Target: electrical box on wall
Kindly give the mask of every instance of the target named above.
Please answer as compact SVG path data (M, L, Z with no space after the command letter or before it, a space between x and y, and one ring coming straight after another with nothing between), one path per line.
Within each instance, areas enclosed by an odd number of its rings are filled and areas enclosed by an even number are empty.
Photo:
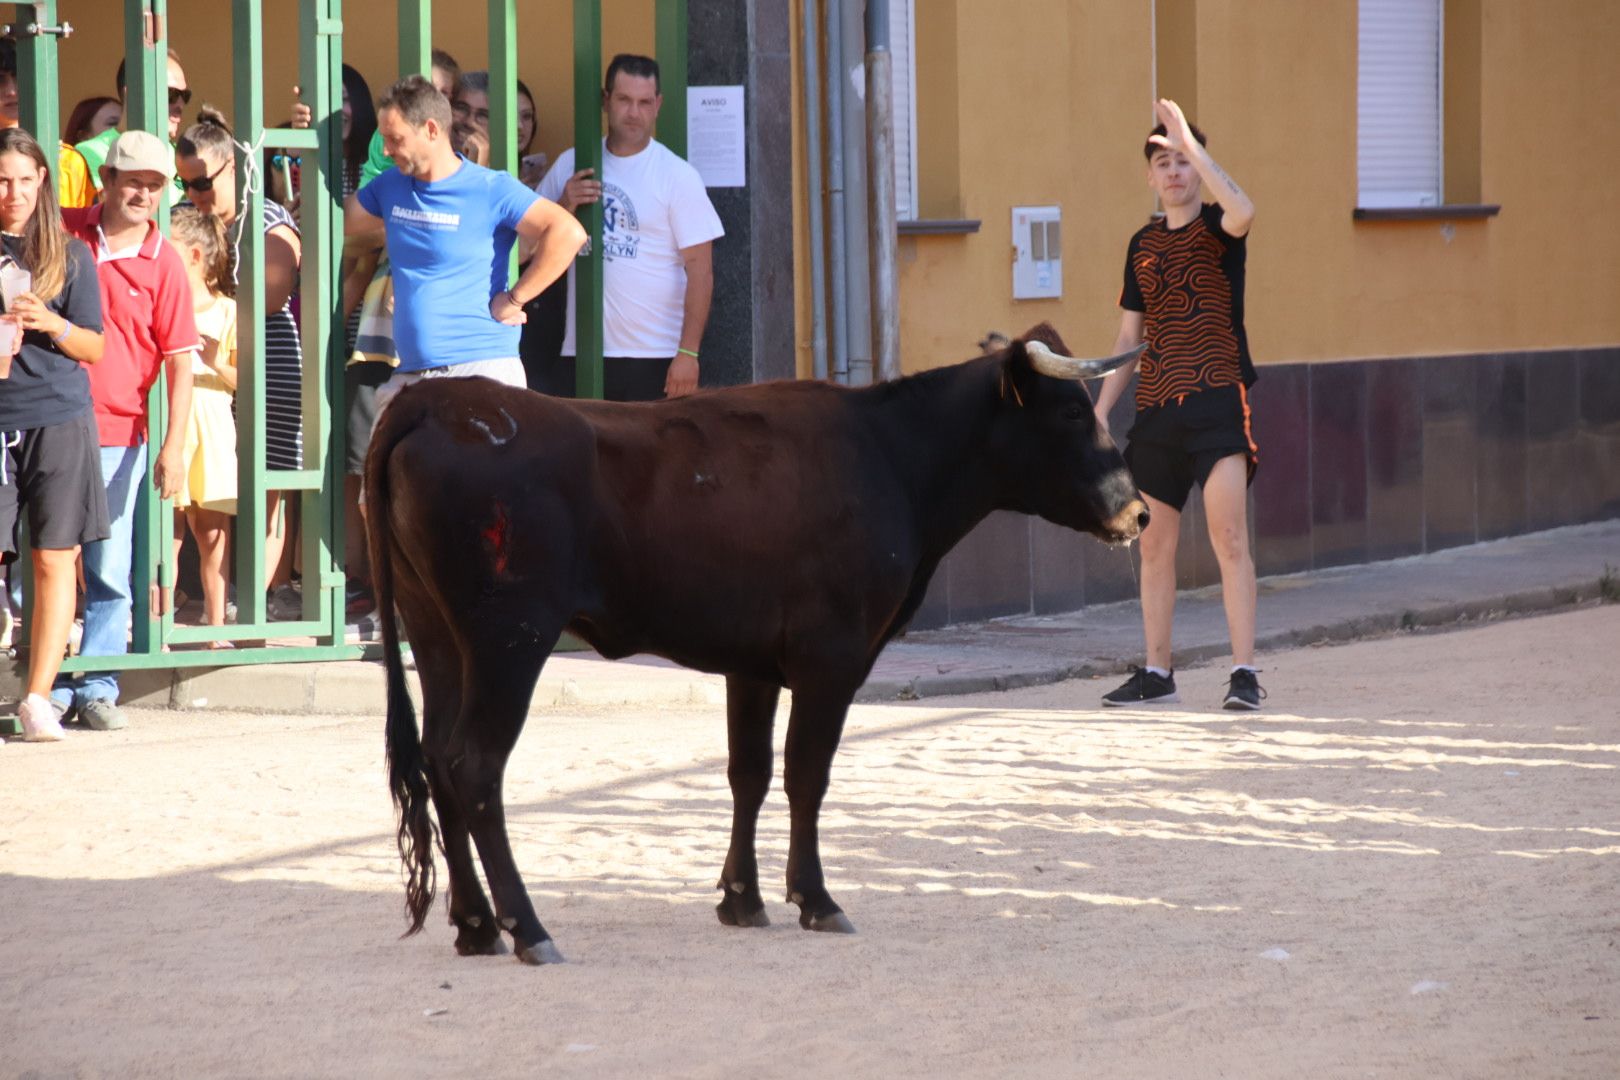
M1057 206L1012 207L1012 234L1015 254L1013 268L1013 299L1057 298L1062 296L1061 209Z

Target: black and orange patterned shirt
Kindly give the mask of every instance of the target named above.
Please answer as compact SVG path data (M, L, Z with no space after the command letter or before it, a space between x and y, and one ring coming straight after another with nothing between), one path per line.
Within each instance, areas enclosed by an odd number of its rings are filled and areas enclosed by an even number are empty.
M1138 411L1207 389L1236 385L1251 386L1255 379L1243 321L1246 242L1221 230L1222 209L1218 204L1204 204L1198 217L1181 228L1169 229L1161 217L1134 234L1128 248L1120 307L1145 314L1144 337L1148 347L1141 361L1136 397Z

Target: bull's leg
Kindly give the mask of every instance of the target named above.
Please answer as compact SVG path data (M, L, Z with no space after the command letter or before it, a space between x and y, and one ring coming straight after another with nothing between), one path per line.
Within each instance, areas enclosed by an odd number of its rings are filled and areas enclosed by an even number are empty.
M855 928L827 892L819 853L818 814L828 785L830 769L853 692L834 694L824 690L795 687L785 749L785 787L791 809L791 835L787 869L788 900L800 906L800 925L810 930L852 933Z
M449 917L457 932L455 947L460 955L495 955L506 951L495 916L478 877L472 855L466 813L451 777L449 763L461 750L452 740L454 727L461 706L462 664L460 649L444 635L421 634L412 646L423 692L422 739L427 779L438 817L449 879ZM414 611L416 626L431 626L435 613L411 603L413 598L401 595L401 608L409 619Z
M760 892L756 854L756 829L759 812L770 786L772 770L772 732L780 688L774 684L733 676L727 678L727 700L729 756L728 777L734 800L734 814L729 851L717 887L725 892L716 909L720 921L729 926L761 927L770 924Z
M463 754L449 763L452 780L461 799L493 899L499 927L512 935L518 959L531 964L560 963L564 959L538 918L513 858L505 822L501 785L506 763L521 731L535 682L561 627L558 631L539 638L534 645L476 648L463 689L463 704L458 724L464 738ZM491 617L488 624L501 627L503 620Z

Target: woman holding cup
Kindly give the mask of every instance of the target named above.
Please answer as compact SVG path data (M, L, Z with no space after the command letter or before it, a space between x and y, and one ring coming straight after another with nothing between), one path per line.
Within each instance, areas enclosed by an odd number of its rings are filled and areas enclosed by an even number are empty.
M64 231L45 152L26 130L0 129L0 288L5 310L0 316L0 528L0 561L9 564L19 556L19 520L24 505L28 509L34 576L34 599L27 680L19 717L27 741L55 741L64 734L48 695L66 649L75 606L76 563L81 545L109 536L107 509L88 378L82 365L99 362L103 352L100 292L94 259L87 247Z

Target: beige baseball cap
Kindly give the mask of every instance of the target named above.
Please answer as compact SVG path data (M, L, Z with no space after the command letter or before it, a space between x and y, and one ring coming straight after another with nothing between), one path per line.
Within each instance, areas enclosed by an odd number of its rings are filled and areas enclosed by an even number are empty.
M174 152L166 142L146 131L134 130L121 134L115 141L104 162L107 167L123 172L144 171L158 172L166 179L172 179L174 172Z

